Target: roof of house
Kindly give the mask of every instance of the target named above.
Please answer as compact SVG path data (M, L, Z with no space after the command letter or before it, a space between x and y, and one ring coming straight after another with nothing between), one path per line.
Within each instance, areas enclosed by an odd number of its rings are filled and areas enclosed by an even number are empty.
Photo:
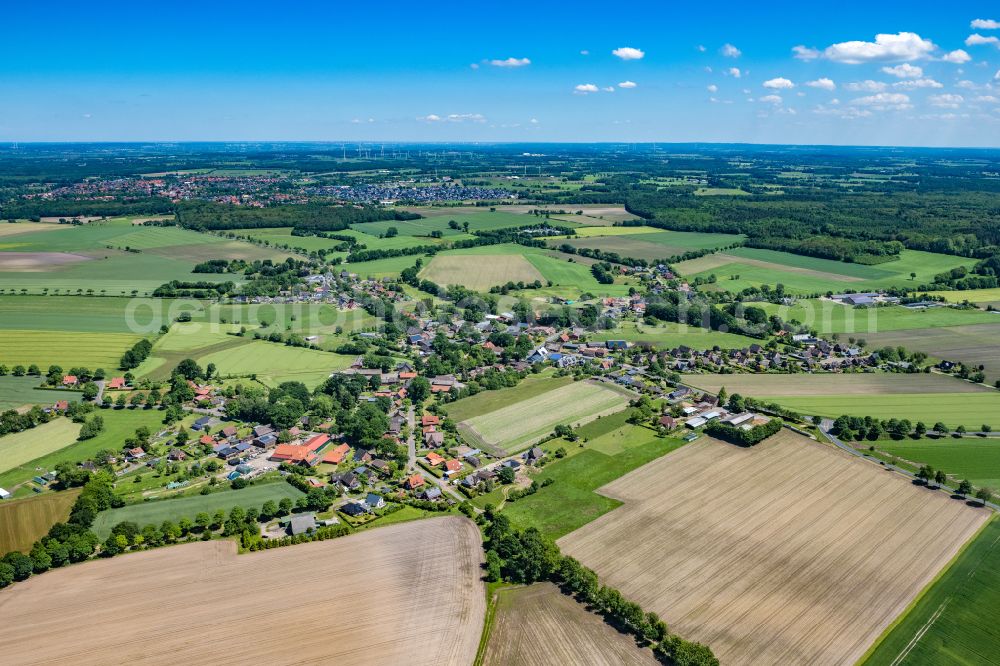
M411 489L419 487L424 485L425 481L423 477L418 474L414 474L407 478L405 482L406 487Z
M316 525L315 515L311 513L303 514L293 515L289 521L289 527L292 534L295 535L306 533L309 529L314 529Z
M440 455L435 452L431 451L426 455L426 459L428 463L432 466L437 466L441 464L445 459Z
M343 461L350 449L349 445L345 443L346 444L341 444L325 453L323 461L324 462L332 464L339 464Z
M461 469L461 462L457 460L445 460L445 470L451 472L457 471L457 470Z

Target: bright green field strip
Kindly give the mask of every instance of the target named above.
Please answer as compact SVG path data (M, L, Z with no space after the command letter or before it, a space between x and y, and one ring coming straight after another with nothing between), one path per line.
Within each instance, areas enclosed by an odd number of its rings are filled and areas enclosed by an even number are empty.
M593 276L589 267L577 262L572 262L553 257L546 254L525 253L525 258L537 268L547 280L557 286L568 287L576 291L575 297L587 292L597 295L620 296L628 295L629 284L600 284Z
M450 418L457 422L462 421L498 410L520 401L530 399L560 387L570 384L573 380L569 377L529 376L522 381L518 386L514 387L491 391L483 391L473 396L459 400L453 403L446 403L445 408Z
M951 565L924 593L917 602L888 633L863 662L866 666L976 666L1000 663L1000 626L996 621L996 609L1000 607L1000 519L994 517L959 555Z
M651 233L570 239L564 242L578 248L586 248L618 253L623 256L653 261L679 255L692 250L711 249L729 246L742 240L742 236L721 234L661 231Z
M420 255L388 258L356 263L343 264L343 268L352 273L356 274L362 278L396 277L403 270L414 265L418 258L422 258L425 264L429 261L426 256Z
M590 227L581 227L575 230L574 235L581 238L621 236L656 233L662 231L654 227L642 226L594 226ZM555 241L567 238L567 236L554 236L549 238ZM685 232L674 232L677 233L687 233Z
M51 364L59 365L66 369L75 366L82 366L92 369L103 368L109 372L117 368L122 354L142 336L122 333L75 333L60 331L40 331L0 330L0 362L9 366L37 364L44 370Z
M1000 439L971 437L957 439L950 437L941 439L901 440L886 440L873 443L878 449L912 462L928 464L935 469L940 469L960 480L967 479L978 487L1000 488Z
M820 334L838 333L851 335L889 331L931 328L986 323L1000 323L1000 313L992 313L979 310L962 310L946 307L913 310L902 306L855 308L824 299L803 299L790 306L771 304L758 304L770 314L776 314L786 321L797 321L808 327L817 329Z
M978 429L984 422L996 429L1000 428L1000 392L976 393L908 394L884 395L848 395L772 397L767 400L780 404L807 415L821 415L835 418L841 415L870 416L881 419L906 418L913 422L922 421L929 426L940 421L953 428L963 424L969 429Z
M30 404L50 405L59 400L66 400L70 402L79 402L82 398L81 392L46 390L37 388L41 382L42 378L29 376L19 377L7 375L0 378L0 411L11 409ZM43 372L48 368L42 368Z
M635 426L627 426L621 435L608 434L594 441L603 451L586 444L583 451L547 464L536 478L540 480L552 478L554 482L530 496L504 506L503 513L508 516L513 524L521 528L535 527L548 537L556 539L577 529L620 505L620 501L599 495L595 491L604 485L645 464L682 446L682 440L656 437L650 430ZM572 447L578 445L570 443L563 446Z
M0 473L5 472L32 460L39 458L68 446L75 441L82 425L73 422L67 418L57 418L38 427L0 437Z
M291 380L301 381L311 388L317 386L332 373L349 367L356 357L261 341L254 341L201 356L196 359L203 366L213 362L221 375L256 375L267 383L278 383Z
M0 486L10 490L16 485L30 479L38 474L38 470L48 472L61 462L79 462L87 459L104 449L120 452L125 438L133 435L138 427L145 426L155 433L161 425L165 414L158 410L131 409L115 410L100 409L96 413L101 415L105 423L105 429L94 438L70 444L58 450L28 461L0 474Z
M625 395L606 385L587 382L575 382L534 398L518 402L493 412L465 420L462 425L472 430L488 444L512 453L524 448L552 431L556 424L564 424L574 426L591 420L600 414L607 414L621 409L629 402Z
M966 300L973 303L992 304L1000 303L1000 288L994 288L992 289L983 289L959 291L947 291L929 292L930 295L942 297L948 302L955 303L960 303Z
M592 335L593 339L601 341L622 339L630 342L650 344L659 349L669 349L682 345L701 350L711 349L716 346L725 349L742 348L754 343L759 343L759 340L737 334L719 332L692 326L670 323L661 324L654 326L633 322L622 322L617 329L599 331Z
M243 305L214 304L195 318L195 321L220 323L224 320L230 324L246 326L248 333L252 335L255 331L269 332L276 328L283 333L289 331L304 335L328 333L334 333L338 326L346 332L377 327L377 320L360 306L350 310L341 310L332 305L323 303L284 303ZM268 324L265 329L261 330L261 324Z
M98 514L92 529L102 540L107 537L114 525L124 521L134 521L140 526L148 524L159 524L166 520L176 522L183 516L193 520L200 511L212 514L221 509L227 512L237 506L244 508L259 508L264 502L271 500L277 503L282 499L288 498L294 501L303 496L302 492L283 481L252 486L239 490L228 490L204 495L200 495L142 503L105 511Z

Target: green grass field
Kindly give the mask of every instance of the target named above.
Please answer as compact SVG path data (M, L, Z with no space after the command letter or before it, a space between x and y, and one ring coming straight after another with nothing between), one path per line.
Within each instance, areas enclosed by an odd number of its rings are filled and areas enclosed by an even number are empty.
M959 291L948 291L928 292L933 296L938 296L943 298L950 303L961 303L967 301L981 305L992 305L996 308L1000 303L1000 288L995 288L991 289L983 289Z
M575 426L624 408L628 401L628 395L604 383L580 381L565 385L532 398L524 399L491 412L463 420L459 426L464 435L489 447L513 453L526 448L550 432L559 424Z
M300 381L310 388L314 388L323 382L331 373L348 368L356 357L262 341L252 341L245 344L198 356L196 360L204 366L213 362L221 375L254 375L266 384L273 386L285 381Z
M260 508L263 503L269 500L277 502L286 497L294 501L305 494L285 482L274 482L251 486L240 490L227 490L204 495L199 495L159 501L151 501L108 510L98 514L92 529L102 540L107 537L114 525L124 521L134 521L139 525L154 524L158 525L165 520L171 520L175 522L184 517L192 519L200 512L207 512L211 514L220 509L227 512L237 506L245 508Z
M619 234L564 240L552 240L555 245L566 243L578 248L598 249L608 252L614 252L624 256L652 261L669 258L694 250L713 249L730 246L743 240L741 235L653 230L647 233ZM602 231L623 229L621 226L601 229Z
M866 395L788 396L774 396L767 399L806 415L819 415L834 418L841 415L870 416L881 419L906 418L913 422L922 421L929 426L940 421L953 428L963 424L968 429L978 429L984 423L1000 430L1000 392L974 393Z
M905 373L830 373L796 374L763 373L759 374L689 374L683 376L683 382L697 388L715 393L724 386L729 394L736 393L759 398L853 395L858 396L940 394L986 394L1000 399L1000 393L980 384L975 384L942 374Z
M79 493L79 488L22 499L0 501L0 554L15 551L28 552L35 541L46 534L51 526L68 518L70 509Z
M50 405L59 400L66 400L70 402L79 402L83 396L80 392L44 390L37 388L42 380L38 377L16 377L8 375L0 378L0 411L17 408L26 405Z
M621 502L595 493L596 489L653 460L682 446L684 441L671 438L659 438L651 430L638 426L625 425L595 437L580 450L565 458L548 463L536 477L540 481L551 477L554 482L528 497L504 505L503 513L508 516L513 524L521 528L535 527L551 539L557 539L619 506ZM570 451L579 445L555 440L545 445L546 450L564 446ZM601 421L613 418L604 416Z
M824 299L803 299L790 306L771 304L759 305L770 314L776 314L786 321L797 321L810 328L814 328L821 334L840 334L844 336L864 337L870 333L982 324L1000 324L1000 313L992 313L979 310L962 310L945 307L915 310L900 306L891 306L872 308L855 308Z
M129 217L77 225L64 225L58 229L4 236L0 242L0 289L10 292L49 293L110 296L147 295L159 285L173 279L190 279L194 265L208 259L218 258L251 260L264 259L284 260L289 254L273 249L174 227L134 225ZM5 258L37 259L30 267L13 263L5 267ZM220 274L199 274L199 280L224 281L233 277ZM52 263L56 258L74 260L69 263Z
M918 284L932 281L934 275L958 266L972 267L975 261L946 255L910 250L902 252L899 259L874 266L847 263L769 250L741 247L718 254L714 254L679 263L674 268L687 278L716 276L718 281L712 288L736 291L753 286L783 284L789 293L806 294L817 294L853 289L857 291ZM915 273L917 278L911 279L910 273Z
M957 439L948 437L940 439L923 439L884 440L871 443L878 449L888 454L919 464L926 464L943 471L959 480L968 479L976 486L1000 489L1000 439L971 437Z
M553 377L549 375L536 375L525 378L518 386L514 387L491 391L483 391L473 396L456 401L445 405L448 416L457 422L462 421L504 408L519 401L531 399L550 391L567 385L573 382L572 377Z
M10 490L37 475L39 471L46 472L51 471L59 462L79 462L92 457L99 451L106 449L120 452L125 438L133 435L137 427L144 426L155 432L162 427L163 411L138 409L108 410L101 409L97 411L105 421L105 429L94 438L73 443L41 456L29 460L0 474L0 486ZM22 494L29 493L26 488Z
M519 282L530 283L543 280L543 276L531 263L521 256L512 254L495 255L490 257L475 255L459 255L442 253L435 256L420 273L420 277L431 281L439 285L460 285L478 291L485 291L494 286L503 285L509 282Z
M926 589L918 599L890 629L862 662L866 666L974 666L997 663L1000 652L1000 629L996 622L996 609L1000 607L1000 519L994 517L958 556L948 569Z
M0 474L28 462L60 450L75 442L82 426L66 418L60 417L31 429L6 435L0 438Z
M102 368L111 373L118 367L121 355L143 336L125 333L77 333L61 331L13 330L0 330L0 362L9 366L37 364L44 370L50 365L59 365L65 369L76 366L83 366L91 369Z
M626 321L621 323L616 329L598 331L592 335L592 339L601 341L622 339L630 342L649 344L658 349L670 349L683 344L693 349L707 350L717 346L723 349L743 348L761 341L743 335L714 331L697 327L671 323L665 323L652 326L639 322Z

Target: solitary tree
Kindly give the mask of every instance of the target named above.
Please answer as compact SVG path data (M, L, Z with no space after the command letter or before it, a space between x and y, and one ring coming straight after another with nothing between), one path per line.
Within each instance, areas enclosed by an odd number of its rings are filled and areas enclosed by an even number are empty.
M986 488L981 488L976 494L976 498L980 500L984 506L988 503L992 501L993 497L993 493L990 489Z
M966 498L972 491L972 483L966 479L961 481L956 492Z

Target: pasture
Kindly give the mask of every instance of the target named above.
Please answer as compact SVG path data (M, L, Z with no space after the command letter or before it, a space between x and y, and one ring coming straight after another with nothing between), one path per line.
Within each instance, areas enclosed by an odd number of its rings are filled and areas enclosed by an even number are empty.
M79 494L79 488L20 499L0 501L0 552L5 554L12 551L28 552L35 541L46 534L55 523L65 521L69 516L70 509Z
M568 385L574 380L570 377L553 377L550 372L537 375L529 375L516 386L497 390L483 391L472 396L450 403L446 403L444 407L449 417L458 422L489 413L506 407L519 401L531 399L550 391Z
M874 395L973 393L978 394L986 393L1000 396L997 392L987 387L939 374L854 373L831 373L827 374L692 374L682 376L683 383L715 393L724 386L729 394L739 393L745 396L768 398L783 396Z
M912 422L922 421L929 426L940 420L952 429L962 425L971 430L977 430L984 422L994 428L1000 428L1000 393L994 391L969 393L924 394L838 395L814 396L774 396L768 399L803 414L824 416L834 418L841 415L870 416L884 420L893 418L908 419Z
M50 365L59 365L65 369L77 366L83 366L91 369L102 368L110 372L118 367L122 355L143 336L125 333L75 333L63 331L45 331L0 329L0 361L8 366L37 364L44 370Z
M862 337L870 341L869 335L881 332L930 329L945 327L984 324L1000 324L1000 313L993 313L977 310L962 310L946 307L937 307L925 309L912 309L901 306L892 306L865 308L855 308L825 299L802 299L790 306L771 304L754 304L771 314L776 314L786 321L796 321L825 335L837 333L843 336Z
M4 472L64 448L76 441L81 425L63 417L59 417L33 428L0 437L0 473Z
M654 230L643 233L604 235L596 234L581 238L571 238L567 240L552 240L559 245L566 243L577 248L585 248L617 253L622 256L651 261L666 259L694 250L714 249L729 246L742 241L743 237L738 235ZM605 231L623 229L644 229L641 227L613 227L599 229Z
M27 405L50 405L59 400L66 400L70 402L79 402L83 395L79 392L46 390L37 388L43 379L31 376L19 377L8 375L0 378L0 412L10 409L15 409Z
M228 512L235 506L260 508L263 503L269 500L277 502L285 498L290 498L293 502L304 495L301 491L282 481L252 485L240 490L224 490L204 495L196 495L160 500L155 500L107 510L99 513L91 529L102 539L106 538L116 524L125 521L132 521L141 526L148 524L160 524L166 519L176 521L183 517L193 519L200 511L212 514L220 509ZM122 483L132 483L130 479Z
M460 517L442 517L368 530L341 538L239 555L233 541L193 543L88 562L34 577L4 592L0 605L6 619L0 626L0 650L6 664L140 662L147 664L226 662L253 663L420 664L471 664L475 657L485 612L485 595L479 567L482 557L480 533L472 522ZM198 640L192 640L192 627L198 627Z
M984 307L990 305L996 307L1000 306L1000 288L994 288L990 289L981 289L958 291L945 291L929 292L929 295L945 298L944 300L950 303L961 303L967 301Z
M866 448L871 444L884 453L912 462L917 466L921 464L928 464L936 470L943 470L957 481L968 479L977 487L1000 489L1000 440L992 438L969 437L961 438L946 437L939 439L923 439L883 440L875 442L861 442L857 444L858 448Z
M716 276L718 281L712 288L735 292L751 286L783 284L789 293L802 294L821 294L852 289L856 291L929 283L935 275L959 266L971 267L976 261L947 255L911 250L902 251L898 260L872 266L817 258L770 250L741 247L675 264L674 268L682 275L688 278Z
M1000 650L1000 637L991 610L1000 607L1000 519L993 518L958 556L944 573L927 588L918 600L883 637L861 663L865 666L974 666L995 662Z
M546 666L550 664L587 664L593 666L653 666L658 663L651 650L637 647L634 638L615 629L550 583L537 583L531 586L503 589L497 592L495 616L482 662L484 666L517 664L521 666Z
M838 664L855 662L988 518L990 513L928 491L837 450L784 431L753 448L742 448L704 437L603 487L601 492L625 504L559 540L562 551L594 569L605 583L646 609L657 612L680 635L709 645L723 664L791 663Z
M622 340L654 347L659 350L667 350L682 345L699 350L709 350L717 346L722 349L740 349L761 341L739 334L721 332L703 328L670 322L649 325L643 322L621 321L615 329L597 331L590 336L596 341Z
M513 254L491 256L469 255L439 255L434 257L420 273L420 277L442 286L459 285L478 291L487 291L491 287L505 284L510 281L530 283L543 280L542 274L529 262L524 257Z
M624 392L607 384L588 381L580 381L560 387L532 398L524 399L489 413L463 420L459 425L461 431L475 441L495 450L502 450L510 454L526 448L550 432L559 424L575 426L588 422L599 416L619 411L628 403L628 397Z
M196 357L202 367L213 362L221 375L254 376L266 384L274 386L286 381L301 381L311 389L322 383L332 373L349 367L356 357L262 341L251 341L244 344L233 346Z

